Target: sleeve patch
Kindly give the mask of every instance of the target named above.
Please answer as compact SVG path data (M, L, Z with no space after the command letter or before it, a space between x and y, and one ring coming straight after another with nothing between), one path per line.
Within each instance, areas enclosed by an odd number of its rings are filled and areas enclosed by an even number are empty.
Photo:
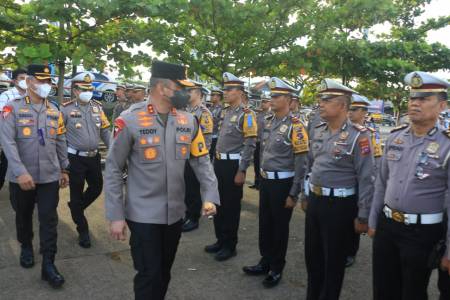
M198 157L210 154L206 146L205 140L203 135L201 127L199 127L196 137L192 140L191 145L190 152L193 157Z
M358 143L360 150L361 155L367 155L371 153L370 144L370 143L368 138L361 138Z
M3 107L2 114L3 118L6 119L10 114L13 110L12 106L8 105L6 105Z
M65 123L64 122L63 115L60 111L58 119L58 125L57 134L60 135L66 133Z
M101 121L102 125L101 128L103 129L108 128L110 127L110 123L102 109L101 114Z
M116 138L126 125L125 121L120 117L116 119L114 123L114 138Z
M295 155L296 154L304 153L309 151L309 142L307 133L303 125L299 122L297 123L293 123L292 140L292 144Z
M200 125L203 133L206 134L211 134L213 131L213 121L211 115L206 111L205 110L202 114L200 122Z
M257 135L257 127L256 120L254 112L250 111L249 113L245 113L244 115L243 130L244 136L245 138L250 137L256 137Z

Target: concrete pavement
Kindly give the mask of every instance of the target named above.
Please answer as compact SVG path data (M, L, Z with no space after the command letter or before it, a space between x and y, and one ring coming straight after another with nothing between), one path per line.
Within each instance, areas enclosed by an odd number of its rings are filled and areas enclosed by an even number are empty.
M57 267L67 280L62 290L53 290L44 282L40 280L40 256L35 267L29 270L21 268L18 264L20 249L15 237L14 215L10 205L7 187L0 191L0 300L52 300L133 299L132 282L134 274L128 243L117 242L110 239L104 217L103 195L86 211L90 222L93 245L92 249L83 249L78 246L76 231L67 206L68 198L68 190L62 190L59 208L58 244ZM223 263L216 262L211 255L203 252L203 246L214 241L212 220L202 219L200 229L183 235L172 272L172 279L167 297L168 300L177 299L195 300L212 299L305 299L306 287L306 273L303 248L304 234L304 213L297 207L291 222L290 241L287 258L287 263L282 281L276 288L268 290L261 286L262 277L246 277L241 270L243 265L256 263L259 259L258 246L258 202L257 193L253 190L245 188L237 256ZM364 235L361 240L361 248L355 265L347 271L341 299L371 299L371 288L370 239ZM435 273L430 286L430 299L437 299ZM34 248L38 252L38 225L35 221L35 231ZM248 180L254 177L249 169Z

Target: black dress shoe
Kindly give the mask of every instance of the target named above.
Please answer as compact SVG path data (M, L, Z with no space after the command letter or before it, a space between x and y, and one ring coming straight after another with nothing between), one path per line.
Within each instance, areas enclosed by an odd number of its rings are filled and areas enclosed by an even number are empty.
M216 253L220 251L222 247L221 246L217 241L216 243L209 245L205 246L204 250L206 251L204 252L211 253Z
M346 262L345 267L347 268L352 266L355 262L355 257L353 256L349 256L346 258Z
M34 259L34 255L32 246L22 246L21 250L20 259L20 265L24 268L29 268L33 267L35 263Z
M259 263L259 264L252 266L245 266L244 265L243 270L245 274L253 276L264 275L268 273L269 269L268 267L264 265Z
M224 261L229 259L235 256L236 256L237 253L236 250L231 250L228 248L222 248L215 256L215 260L220 261Z
M91 242L90 238L89 233L80 233L79 236L79 243L80 247L85 248L90 248L91 246Z
M275 287L280 281L282 277L281 273L275 273L271 271L270 271L266 278L262 281L264 287L269 288Z
M196 221L190 219L187 219L182 226L182 232L187 232L192 231L198 228L199 227L199 223L200 222Z
M52 259L44 258L42 266L42 270L41 275L42 280L47 281L51 287L55 288L59 288L60 287L64 284L65 280L63 276L59 273L55 265L54 264Z

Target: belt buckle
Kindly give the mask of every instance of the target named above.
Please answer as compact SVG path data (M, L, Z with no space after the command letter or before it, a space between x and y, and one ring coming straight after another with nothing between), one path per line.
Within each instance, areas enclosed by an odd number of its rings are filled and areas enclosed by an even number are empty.
M405 215L403 213L396 210L392 210L392 219L397 222L404 223L405 223Z
M316 195L321 196L322 196L322 188L318 186L314 185L312 185L312 190Z
M260 172L262 177L266 179L268 178L267 172L263 170L261 170L261 172Z

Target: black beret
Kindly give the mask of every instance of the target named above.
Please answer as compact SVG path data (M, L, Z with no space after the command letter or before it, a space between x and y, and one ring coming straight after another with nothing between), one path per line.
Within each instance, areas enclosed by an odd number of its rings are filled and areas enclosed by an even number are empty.
M175 81L183 86L190 87L195 85L187 79L187 68L184 66L178 64L174 64L156 60L152 64L151 71L152 77L165 79L169 79Z

